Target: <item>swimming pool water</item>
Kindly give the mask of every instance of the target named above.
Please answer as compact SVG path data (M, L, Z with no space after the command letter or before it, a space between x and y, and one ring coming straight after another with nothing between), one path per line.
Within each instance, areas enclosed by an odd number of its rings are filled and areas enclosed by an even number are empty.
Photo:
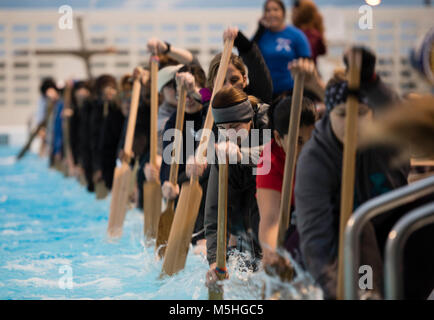
M110 197L99 201L73 178L66 178L60 173L48 168L47 161L32 153L27 154L21 161L15 163L15 156L19 148L0 147L0 299L187 299L208 299L208 294L204 282L208 264L205 257L189 252L185 269L172 277L159 278L162 265L162 261L155 260L154 246L145 246L143 232L143 216L139 210L131 210L127 213L122 238L114 243L106 238ZM235 271L238 259L229 261L230 280L225 284L225 299L259 299L261 283L257 278L260 273L254 273Z

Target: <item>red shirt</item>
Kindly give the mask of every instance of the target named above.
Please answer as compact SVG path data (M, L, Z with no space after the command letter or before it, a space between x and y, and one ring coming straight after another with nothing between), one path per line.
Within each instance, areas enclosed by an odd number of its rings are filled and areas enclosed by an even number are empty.
M256 175L256 185L257 189L261 188L274 190L280 192L282 191L283 180L285 161L286 155L284 151L275 141L273 138L270 142L265 145L262 153L261 154L261 160L259 161L258 168L270 166L270 172L266 175ZM292 190L292 200L291 202L294 206L294 190Z
M256 185L257 189L260 188L276 190L276 191L281 192L283 182L283 178L285 159L285 153L283 149L273 139L265 145L257 168L267 167L271 168L267 175L256 175Z
M324 40L321 35L320 32L314 29L302 29L302 30L305 34L309 42L311 50L313 60L316 64L318 56L326 54L327 50L326 46L325 45Z

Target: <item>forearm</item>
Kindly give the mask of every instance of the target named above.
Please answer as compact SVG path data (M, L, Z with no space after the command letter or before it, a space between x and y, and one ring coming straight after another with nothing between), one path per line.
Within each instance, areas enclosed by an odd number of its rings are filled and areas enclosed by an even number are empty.
M259 239L262 249L268 250L275 250L277 245L277 237L279 226L279 217L280 201L281 193L271 189L259 188L257 191L257 201L260 215L259 232Z
M185 49L175 47L171 47L169 52L167 54L169 57L177 61L182 64L190 64L193 60L193 56L191 52Z

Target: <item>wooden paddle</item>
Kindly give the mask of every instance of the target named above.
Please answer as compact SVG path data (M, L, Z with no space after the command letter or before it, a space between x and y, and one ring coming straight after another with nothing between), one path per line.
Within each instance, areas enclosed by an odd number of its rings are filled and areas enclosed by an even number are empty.
M164 274L171 275L183 269L184 267L195 223L200 206L203 192L198 180L198 177L192 176L190 182L186 182L182 185L180 195L175 213L175 215L170 232L164 261L162 271ZM205 133L211 132L214 121L212 115L212 100L217 92L222 88L226 74L233 46L233 40L225 43L211 99L207 114L203 128L197 154L200 161L204 160L204 153L208 145L210 135Z
M27 152L29 150L34 139L38 134L41 129L47 127L48 120L50 119L51 115L53 112L56 102L51 100L52 99L47 98L47 106L45 115L43 119L38 125L31 133L26 143L23 147L18 154L16 158L17 161L21 159Z
M63 148L64 152L66 165L65 166L66 171L64 176L72 176L73 172L73 157L71 148L70 133L70 118L72 114L71 100L72 90L72 86L73 84L68 81L65 85L64 92L64 99L63 97L64 104L62 122L63 144Z
M143 186L143 200L144 222L144 233L147 239L152 239L157 237L158 225L161 212L161 204L162 198L160 181L159 180L153 181L146 181ZM155 168L157 165L158 129L157 125L158 119L158 89L157 85L158 79L158 57L154 56L151 59L151 108L150 131L150 162Z
M357 141L358 98L353 95L349 95L347 101L347 105L343 154L343 161L341 191L340 218L338 265L337 298L340 300L344 299L344 254L343 250L344 244L344 233L347 222L353 212L354 200L355 168ZM348 89L357 91L360 87L361 53L359 50L351 50L349 57L349 72Z
M277 247L284 247L285 234L290 225L291 217L291 203L293 191L293 185L297 151L297 145L302 107L302 103L304 86L304 73L300 72L296 72L294 76L294 86L291 105L291 110L288 131L288 137L286 143L286 153L285 162L283 183L282 187L281 200L278 237L277 238Z
M226 155L226 161L223 163L219 163L219 177L218 200L218 211L217 234L216 270L216 273L219 281L226 279L226 252L227 230L227 206L228 184L228 159ZM223 300L223 288L216 284L209 287L209 300Z
M107 233L109 237L121 237L122 233L122 229L127 207L129 187L131 176L131 170L129 164L129 159L131 158L133 141L137 115L140 94L141 82L141 72L139 72L134 81L131 102L124 148L124 157L121 166L116 167L114 173L114 178L110 208L110 212Z
M166 246L173 220L175 211L174 207L175 203L175 199L167 200L167 207L161 215L160 217L156 242L156 248L160 257L164 257ZM169 178L169 182L175 186L176 186L178 178L178 172L182 147L182 134L179 136L175 136L172 154L174 151L174 162L171 164ZM183 132L184 116L185 112L186 96L187 92L183 84L180 90L180 95L178 101L175 130L176 128L176 132Z
M285 234L289 227L291 219L291 205L293 190L293 185L297 152L297 145L302 107L302 103L304 86L304 73L298 71L293 74L294 80L294 85L291 105L291 109L288 128L288 135L286 141L286 153L281 198L281 202L279 216L279 227L276 242L276 248L284 248ZM293 271L286 268L279 275L283 282L292 280L293 275ZM272 266L267 266L264 269L267 274L273 275L278 271ZM264 282L262 289L262 298L265 299L266 285Z

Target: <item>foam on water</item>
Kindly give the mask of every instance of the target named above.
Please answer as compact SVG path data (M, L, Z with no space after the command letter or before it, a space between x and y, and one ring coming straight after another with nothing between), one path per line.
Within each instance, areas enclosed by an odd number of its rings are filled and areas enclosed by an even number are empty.
M112 241L106 238L110 197L101 201L95 200L94 194L89 193L74 179L65 179L60 173L48 169L46 161L30 153L20 161L15 163L10 160L19 150L15 148L0 147L0 299L207 299L208 293L205 284L205 274L208 268L207 259L200 255L194 255L190 247L185 269L174 276L160 278L162 261L156 259L153 245L145 245L143 233L143 214L137 210L130 210L126 216L122 238L116 241ZM234 256L227 262L231 276L225 283L225 299L260 299L260 289L263 279L260 272L254 274L248 271L239 271L239 256ZM72 290L60 284L66 275L72 278ZM65 273L64 267L71 271Z

